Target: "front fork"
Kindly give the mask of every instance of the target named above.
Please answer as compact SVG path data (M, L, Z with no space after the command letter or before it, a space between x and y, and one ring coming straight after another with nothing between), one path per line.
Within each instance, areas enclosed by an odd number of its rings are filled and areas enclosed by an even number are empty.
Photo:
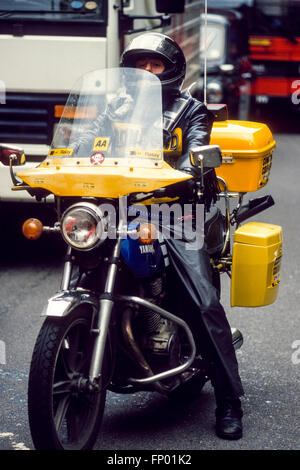
M103 362L107 340L112 311L114 304L114 290L121 248L123 223L119 224L118 236L108 268L104 291L99 300L99 305L96 328L91 331L96 334L93 348L92 357L89 372L89 386L91 390L97 390L101 385ZM179 374L187 370L193 363L196 353L196 347L192 333L186 322L156 305L146 301L137 297L123 296L118 296L118 300L129 302L154 310L163 317L175 322L185 330L191 349L190 356L182 363L178 366L167 371L156 374L151 374L151 377L139 379L130 379L130 383L141 384L146 384L156 382ZM65 264L61 287L68 290L71 277L72 269L71 250L69 250Z
M106 344L113 306L114 306L113 295L118 266L122 238L118 236L112 255L107 274L105 288L99 302L99 308L96 316L97 318L97 323L92 331L95 335L95 339L89 373L89 383L91 387L98 388L101 381L101 373ZM73 264L72 259L72 251L71 247L68 247L61 283L61 292L68 292L70 285Z
M89 374L89 379L92 384L98 384L101 380L101 373L105 349L107 343L108 331L110 323L113 306L114 306L113 295L119 260L121 244L121 237L118 237L108 269L104 291L100 299L99 306L99 311L97 325L97 329L95 330L96 336L94 344L92 357Z

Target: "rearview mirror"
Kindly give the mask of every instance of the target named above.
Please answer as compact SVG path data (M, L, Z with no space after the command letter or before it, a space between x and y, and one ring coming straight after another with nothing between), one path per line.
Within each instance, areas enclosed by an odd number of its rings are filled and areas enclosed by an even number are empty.
M25 158L24 150L18 147L12 147L1 144L0 147L0 160L3 165L9 166L11 165L15 166L19 166L25 164L26 159Z
M215 168L221 166L222 162L222 155L220 147L217 145L205 145L207 146L202 146L194 148L190 151L190 160L192 165L196 167L205 168L203 167L210 168Z

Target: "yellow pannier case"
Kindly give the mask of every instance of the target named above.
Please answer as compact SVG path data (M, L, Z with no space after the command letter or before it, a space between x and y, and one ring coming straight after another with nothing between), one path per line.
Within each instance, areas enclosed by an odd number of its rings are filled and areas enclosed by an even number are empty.
M282 228L278 225L256 222L250 222L238 228L235 232L233 238L232 270L231 283L231 305L242 307L257 307L271 304L276 300L278 293L280 278L280 273L282 250Z
M216 169L216 174L226 181L228 190L232 192L251 192L259 190L267 184L270 172L272 161L272 153L276 145L271 132L266 124L253 122L228 120L224 121L218 121L214 123L212 131L210 144L215 144L219 145L222 151L222 165Z

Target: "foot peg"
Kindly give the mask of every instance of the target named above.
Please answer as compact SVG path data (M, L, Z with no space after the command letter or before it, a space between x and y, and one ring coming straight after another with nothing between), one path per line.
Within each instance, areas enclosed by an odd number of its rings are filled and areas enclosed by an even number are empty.
M232 343L233 345L235 350L239 349L242 346L243 342L243 336L241 332L236 328L231 328L232 338Z

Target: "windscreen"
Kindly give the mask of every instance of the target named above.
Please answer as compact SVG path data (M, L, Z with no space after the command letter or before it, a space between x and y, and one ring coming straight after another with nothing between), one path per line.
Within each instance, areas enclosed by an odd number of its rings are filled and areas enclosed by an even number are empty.
M163 158L162 106L161 81L154 75L145 71L132 68L112 68L114 69L97 70L83 76L75 86L68 99L54 137L48 158L82 158L87 159L87 163L107 165L115 164L128 165L157 165Z

